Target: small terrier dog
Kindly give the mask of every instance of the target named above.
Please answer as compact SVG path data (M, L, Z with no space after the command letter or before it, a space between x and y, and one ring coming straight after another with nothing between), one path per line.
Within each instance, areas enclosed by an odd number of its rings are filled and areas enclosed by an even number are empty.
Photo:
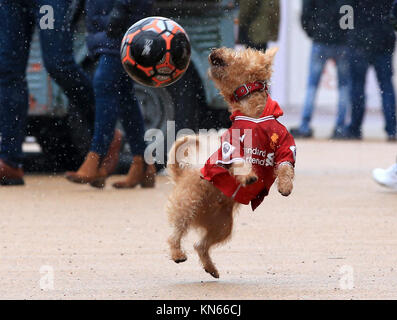
M168 200L167 209L170 222L174 230L168 241L171 251L172 260L178 263L186 261L187 257L181 246L181 241L191 226L202 231L202 238L194 247L197 252L205 270L215 278L219 278L219 273L211 259L209 252L212 247L230 239L233 225L233 214L240 204L251 204L253 211L262 201L277 178L278 191L284 196L288 196L293 189L294 167L296 155L296 149L294 140L285 127L275 120L284 113L277 103L271 99L268 93L268 82L271 76L273 62L277 49L273 48L263 52L248 48L241 51L225 48L213 49L209 56L209 75L228 104L231 114L232 126L221 138L221 148L211 156L201 170L190 167L182 167L178 157L184 144L199 148L199 139L195 136L189 136L178 139L170 150L167 167L171 179L175 186Z

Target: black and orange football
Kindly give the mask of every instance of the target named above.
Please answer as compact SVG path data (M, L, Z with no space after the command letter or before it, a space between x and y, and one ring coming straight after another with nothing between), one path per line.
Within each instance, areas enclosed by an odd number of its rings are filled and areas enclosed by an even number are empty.
M131 78L143 85L155 87L164 87L174 83L183 76L190 63L191 49L189 38L184 29L177 23L171 19L160 17L150 17L141 20L130 27L123 39L121 49L121 59L124 68Z

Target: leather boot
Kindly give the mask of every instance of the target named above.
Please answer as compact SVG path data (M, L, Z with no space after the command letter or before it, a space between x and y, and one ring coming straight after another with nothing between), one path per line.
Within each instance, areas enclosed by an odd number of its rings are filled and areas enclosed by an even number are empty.
M145 175L141 185L142 188L154 188L155 186L155 184L156 168L153 164L149 165L146 165Z
M16 168L12 167L7 164L1 159L0 160L0 185L3 186L11 186L24 185L24 181L23 179L24 173L22 169L20 168Z
M125 180L114 183L113 187L121 189L128 188L133 188L140 184L143 188L149 188L154 187L155 181L155 176L156 170L154 165L146 165L142 156L134 156L132 164Z
M86 157L84 163L82 164L77 172L67 172L65 176L70 181L74 183L85 184L92 183L97 180L102 178L99 173L100 156L94 152L89 152Z
M103 177L90 183L91 187L102 188L105 186L105 182L106 178L113 174L117 167L119 160L122 143L122 139L123 137L121 131L117 129L114 134L114 137L110 146L108 152L101 162L99 169L99 177Z
M82 165L77 172L66 172L66 178L70 181L76 183L85 184L89 184L93 187L100 188L104 188L105 186L107 177L114 172L117 166L119 159L119 155L121 147L122 141L122 134L120 130L115 130L114 137L110 146L108 152L105 157L101 160L99 155L91 151L87 156L85 161Z

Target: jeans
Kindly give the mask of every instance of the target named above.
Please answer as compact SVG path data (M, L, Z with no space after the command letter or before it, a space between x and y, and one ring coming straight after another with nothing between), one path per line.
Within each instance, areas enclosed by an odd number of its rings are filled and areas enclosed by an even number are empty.
M342 129L345 124L345 118L347 109L350 103L349 89L350 85L349 64L347 56L347 47L342 45L329 45L313 42L311 53L308 83L302 116L300 131L306 133L310 131L310 123L314 109L314 103L319 82L326 62L330 59L335 60L338 77L338 90L339 96L337 117L336 120L335 129Z
M396 133L396 111L395 94L392 79L393 73L392 64L393 54L385 52L381 53L376 53L365 51L360 49L356 49L351 54L351 64L352 86L351 91L352 107L351 122L348 128L349 133L356 136L361 136L361 127L365 112L365 83L367 71L370 65L374 66L381 92L383 111L386 125L385 126L385 130L389 136L394 136Z
M107 152L113 138L117 120L120 119L122 125L125 131L127 140L130 146L133 155L143 155L146 147L144 139L144 123L140 108L137 99L135 98L133 81L127 75L122 66L119 55L101 54L94 78L94 85L96 104L95 124L93 141L91 147L91 151L96 153L103 157Z
M13 167L22 166L22 144L25 138L28 108L28 91L26 79L26 71L31 41L35 25L39 26L40 19L44 16L40 12L40 7L46 5L52 6L54 10L54 29L39 29L40 41L44 64L49 74L58 84L63 89L71 104L87 107L94 105L94 93L90 80L83 71L76 63L73 56L73 35L68 24L67 14L72 0L0 0L0 131L2 135L0 146L0 158Z

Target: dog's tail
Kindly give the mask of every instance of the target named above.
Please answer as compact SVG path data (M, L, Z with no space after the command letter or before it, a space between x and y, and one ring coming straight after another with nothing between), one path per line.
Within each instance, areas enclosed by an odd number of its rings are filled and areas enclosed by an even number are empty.
M185 167L189 165L187 162L181 162L180 160L187 157L189 155L187 154L188 150L187 147L190 145L195 144L197 151L199 146L199 140L198 136L194 135L190 135L188 136L184 136L176 140L171 149L168 156L168 160L167 167L169 176L170 175L171 179L175 181L182 173ZM178 149L183 145L185 146L184 150L185 150L184 154L179 154Z

